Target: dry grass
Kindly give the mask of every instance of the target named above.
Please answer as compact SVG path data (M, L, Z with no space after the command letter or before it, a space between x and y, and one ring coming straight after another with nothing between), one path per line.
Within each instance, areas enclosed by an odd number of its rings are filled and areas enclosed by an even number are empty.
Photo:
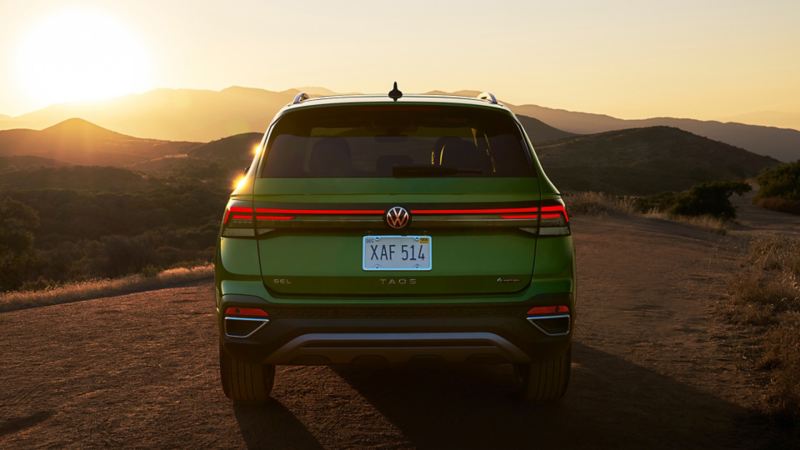
M149 276L139 274L113 279L99 279L73 283L42 290L16 291L0 293L0 312L98 298L175 286L213 278L213 265L209 264L200 266L175 268L164 270Z
M646 217L654 218L682 223L707 230L719 234L725 235L727 232L727 222L721 219L709 215L693 216L687 216L670 214L654 210L652 210L642 214Z
M760 207L777 211L795 214L800 214L800 201L787 199L776 197L757 197L753 203Z
M795 423L800 419L800 343L800 240L783 237L771 237L752 241L743 272L737 275L732 287L732 298L731 311L733 319L743 325L753 326L756 334L761 336L762 353L759 357L759 367L769 373L766 409L771 413Z
M606 215L614 213L621 214L632 214L636 213L635 203L634 198L625 196L614 196L600 192L593 192L579 192L565 196L565 201L571 213L582 215Z
M568 195L564 198L570 212L577 215L601 216L610 214L639 215L645 217L672 221L686 224L720 234L727 234L727 225L724 220L707 215L699 216L687 216L673 215L655 210L643 212L637 206L637 197L625 196L615 196L600 192L579 192Z

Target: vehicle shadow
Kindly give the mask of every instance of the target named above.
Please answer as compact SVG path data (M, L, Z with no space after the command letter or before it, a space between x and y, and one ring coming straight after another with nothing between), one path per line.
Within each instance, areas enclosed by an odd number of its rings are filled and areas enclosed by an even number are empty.
M0 437L9 434L21 431L36 425L48 419L54 415L54 411L49 410L45 411L41 411L22 417L11 417L0 420Z
M272 400L265 405L261 406L252 406L234 405L234 413L239 425L242 436L248 448L277 448L322 449L322 446L299 420L289 410L276 400Z
M649 448L748 448L781 447L788 444L780 433L762 421L755 423L752 412L607 353L576 343L573 350L573 378L567 395L558 406L534 407L517 400L514 394L516 384L511 366L409 367L366 370L355 367L337 367L336 372L365 398L406 436L411 444L419 448Z

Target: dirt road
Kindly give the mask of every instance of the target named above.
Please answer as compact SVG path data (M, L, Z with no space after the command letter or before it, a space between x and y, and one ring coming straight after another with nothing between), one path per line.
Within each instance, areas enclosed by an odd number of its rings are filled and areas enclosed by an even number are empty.
M758 399L757 389L741 366L740 335L717 317L715 303L722 299L742 253L742 238L716 235L678 224L638 218L579 218L574 227L579 259L579 306L572 385L560 407L534 408L516 402L512 394L514 384L510 368L483 366L383 369L281 367L278 372L273 401L267 408L233 407L219 389L211 285L205 284L0 314L0 447L68 446L111 447L122 446L312 448L747 448L789 445L777 429L752 417L748 410Z

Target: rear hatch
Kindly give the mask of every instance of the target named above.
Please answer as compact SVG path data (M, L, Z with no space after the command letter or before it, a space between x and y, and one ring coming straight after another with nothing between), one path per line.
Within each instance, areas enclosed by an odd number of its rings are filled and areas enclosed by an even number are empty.
M540 203L539 189L532 157L519 127L509 112L495 108L402 104L307 107L284 113L270 131L253 186L254 201L249 212L246 205L238 216L255 223L263 283L276 295L339 296L448 295L500 294L520 291L529 284L533 270Z

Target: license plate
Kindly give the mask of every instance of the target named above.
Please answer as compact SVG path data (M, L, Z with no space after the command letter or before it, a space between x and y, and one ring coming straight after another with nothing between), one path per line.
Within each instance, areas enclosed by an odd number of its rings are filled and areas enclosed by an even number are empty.
M366 271L396 270L405 271L417 271L432 270L432 240L430 236L363 236L362 269Z

